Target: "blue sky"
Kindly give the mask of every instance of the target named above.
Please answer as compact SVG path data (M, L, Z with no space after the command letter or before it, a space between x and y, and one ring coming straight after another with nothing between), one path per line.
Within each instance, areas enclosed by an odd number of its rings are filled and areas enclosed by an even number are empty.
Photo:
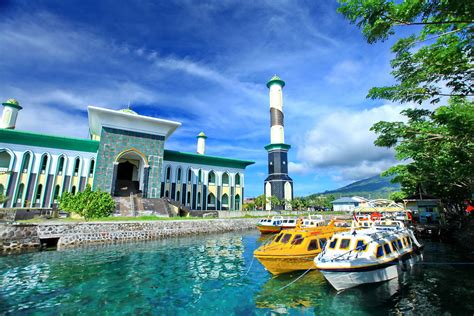
M115 109L127 107L128 102L140 114L175 120L184 123L166 143L167 149L195 152L197 134L202 130L208 135L206 154L253 160L257 163L248 168L246 174L246 197L263 194L263 181L266 176L267 154L263 147L269 143L269 104L266 83L272 75L277 74L286 81L284 100L286 142L292 145L289 155L290 176L294 179L295 194L299 196L336 188L356 180L377 174L395 163L393 151L373 146L375 136L367 130L378 120L400 120L401 105L365 98L369 87L390 84L391 41L370 45L366 43L359 30L336 12L336 1L143 1L0 1L0 99L17 98L24 108L20 114L17 125L19 129L87 138L87 104Z

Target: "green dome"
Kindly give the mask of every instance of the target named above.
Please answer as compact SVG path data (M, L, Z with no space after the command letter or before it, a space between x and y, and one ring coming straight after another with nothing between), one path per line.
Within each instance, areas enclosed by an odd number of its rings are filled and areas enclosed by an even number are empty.
M285 82L279 77L275 74L267 83L267 87L270 88L271 85L275 83L280 84L281 87L283 87L285 86Z
M200 132L197 137L198 138L207 138L207 136L203 133L205 132Z
M129 114L138 115L137 113L129 108L124 109L118 110L120 112Z
M3 103L1 104L5 106L10 106L18 109L22 109L22 108L19 104L19 102L15 99L11 98L9 99Z

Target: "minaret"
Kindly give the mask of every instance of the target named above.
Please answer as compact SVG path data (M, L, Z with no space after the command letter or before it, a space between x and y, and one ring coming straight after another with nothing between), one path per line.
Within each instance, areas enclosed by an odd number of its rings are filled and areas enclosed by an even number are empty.
M197 153L203 155L205 154L205 141L207 138L207 136L202 132L200 132L197 137Z
M18 113L22 108L19 104L17 100L13 99L9 99L5 102L1 104L5 107L3 109L0 128L10 129L14 129L15 127Z
M281 200L291 201L293 197L293 181L288 175L288 163L287 154L291 146L284 143L284 126L283 99L282 90L285 85L284 81L275 74L266 85L269 89L270 107L270 119L271 125L270 134L270 144L264 147L268 153L268 176L265 181L265 195L268 200L271 196L275 196ZM272 206L267 201L266 209L269 210L270 208L279 210L284 209L292 209L288 202L283 205L270 207Z

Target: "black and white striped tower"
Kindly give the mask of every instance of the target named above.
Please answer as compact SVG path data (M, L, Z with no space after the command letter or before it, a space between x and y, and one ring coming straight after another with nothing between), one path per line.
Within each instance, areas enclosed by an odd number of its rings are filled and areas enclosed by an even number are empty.
M282 90L285 85L284 81L275 74L267 84L269 91L270 102L271 136L270 144L264 147L268 153L268 176L265 180L264 186L265 194L267 201L272 196L275 196L281 200L291 201L293 197L293 181L288 174L288 150L292 147L284 142L284 126L283 99ZM292 209L288 202L284 205L276 206L272 206L267 202L266 209L269 210L270 208L279 210L284 209Z

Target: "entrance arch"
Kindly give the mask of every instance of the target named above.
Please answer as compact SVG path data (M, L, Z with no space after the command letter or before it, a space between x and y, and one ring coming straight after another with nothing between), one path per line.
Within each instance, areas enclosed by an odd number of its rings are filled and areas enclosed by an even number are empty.
M114 180L113 187L115 196L130 196L131 193L136 194L144 192L147 190L146 186L148 175L148 161L145 155L136 149L132 148L133 149L126 150L118 154L115 160L114 165L115 172L114 173Z

